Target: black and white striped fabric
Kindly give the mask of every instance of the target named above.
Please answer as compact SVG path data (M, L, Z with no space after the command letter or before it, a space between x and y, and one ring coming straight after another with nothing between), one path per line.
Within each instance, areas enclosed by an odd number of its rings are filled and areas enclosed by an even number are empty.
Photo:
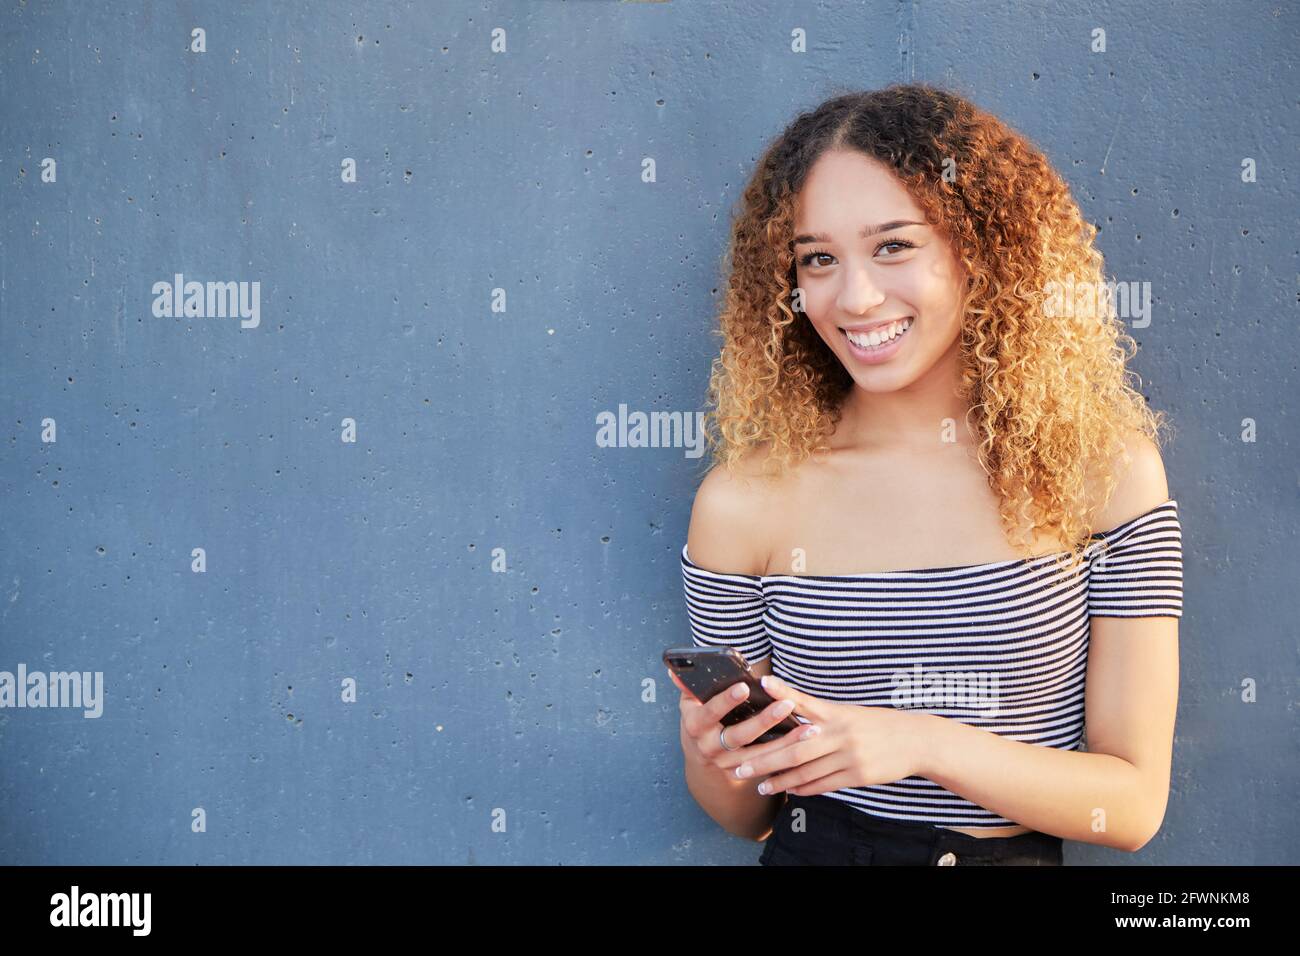
M734 646L751 664L770 656L774 674L804 692L830 700L872 706L905 706L961 721L1024 742L1068 750L1081 747L1084 727L1084 692L1091 617L1182 617L1182 548L1177 502L1172 499L1112 530L1093 535L1082 565L1074 572L1054 567L1055 555L966 566L826 576L716 573L693 564L683 544L681 562L688 615L696 647ZM838 790L827 794L867 813L887 818L965 828L1009 826L1012 822L922 777L912 776L888 784Z

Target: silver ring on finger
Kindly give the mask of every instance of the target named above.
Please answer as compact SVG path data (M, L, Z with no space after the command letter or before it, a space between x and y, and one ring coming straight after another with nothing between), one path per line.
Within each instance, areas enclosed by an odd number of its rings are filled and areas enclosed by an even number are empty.
M720 743L724 750L731 751L739 749L738 747L730 747L727 743L725 737L725 732L727 728L723 727L720 732Z

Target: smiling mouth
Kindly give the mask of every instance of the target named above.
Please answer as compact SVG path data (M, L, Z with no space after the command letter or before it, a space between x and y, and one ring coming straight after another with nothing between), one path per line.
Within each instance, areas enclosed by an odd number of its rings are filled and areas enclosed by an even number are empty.
M846 339L854 348L868 354L878 351L883 352L904 337L911 328L915 321L913 317L908 317L897 322L877 327L867 334L851 333L846 329L840 328Z

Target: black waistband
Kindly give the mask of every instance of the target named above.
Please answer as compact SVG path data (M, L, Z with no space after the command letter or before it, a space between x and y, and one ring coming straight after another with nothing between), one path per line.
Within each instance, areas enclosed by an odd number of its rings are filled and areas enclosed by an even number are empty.
M860 810L844 801L824 794L805 796L787 794L787 803L782 812L788 814L792 808L802 808L810 815L825 815L844 821L857 833L884 835L932 847L942 842L948 848L964 848L967 853L984 856L1002 852L1006 848L1059 847L1063 842L1062 838L1037 831L1010 836L994 837L977 837L932 824L913 821L902 821L879 816Z

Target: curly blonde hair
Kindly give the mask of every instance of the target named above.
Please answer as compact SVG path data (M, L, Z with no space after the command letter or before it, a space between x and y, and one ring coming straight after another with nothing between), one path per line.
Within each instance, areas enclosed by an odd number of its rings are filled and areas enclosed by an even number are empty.
M1104 481L1103 502L1119 484L1110 466L1135 430L1158 444L1166 422L1129 383L1126 364L1137 348L1112 309L1102 256L1093 244L1098 229L1084 219L1066 184L1035 145L1000 120L953 93L925 84L896 84L881 90L840 94L796 118L764 152L738 203L723 267L727 277L720 319L721 353L712 363L704 431L712 462L730 470L754 447L766 444L777 475L828 446L853 378L811 325L793 312L791 294L797 284L793 239L795 199L816 159L831 149L853 149L885 164L946 237L968 276L961 302L961 396L975 417L979 460L1000 503L1000 518L1009 542L1027 556L1034 533L1043 528L1071 547L1064 557L1076 567L1091 537L1087 478L1094 468ZM1049 315L1048 301L1053 283L1084 283L1101 294L1088 314Z

